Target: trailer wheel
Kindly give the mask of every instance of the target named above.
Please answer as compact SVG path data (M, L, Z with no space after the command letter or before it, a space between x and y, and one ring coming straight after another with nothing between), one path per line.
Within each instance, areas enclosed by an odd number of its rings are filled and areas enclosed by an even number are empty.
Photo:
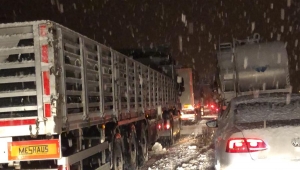
M130 157L129 160L129 169L132 170L138 169L137 158L137 152L138 148L137 143L137 138L136 131L132 129L130 135L128 137L128 152Z
M179 131L176 136L177 140L179 140L181 136L181 132Z
M184 129L183 128L183 123L181 119L179 121L180 130Z
M174 139L173 132L173 128L170 128L170 132L169 143L170 146L174 144Z
M142 166L147 160L148 162L148 147L147 132L145 126L145 124L142 124L141 127L139 142L139 166Z
M113 166L113 170L123 170L124 161L123 159L122 148L121 141L120 140L116 140L114 141L113 150L113 158L112 162Z

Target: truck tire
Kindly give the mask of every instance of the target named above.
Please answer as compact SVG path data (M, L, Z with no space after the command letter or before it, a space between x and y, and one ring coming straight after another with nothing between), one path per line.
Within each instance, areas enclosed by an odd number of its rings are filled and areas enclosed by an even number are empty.
M170 128L170 132L169 143L170 146L174 144L175 143L174 140L173 132L173 128Z
M113 170L123 170L124 168L124 161L122 151L122 145L120 140L115 140L113 144L113 156L112 158Z
M183 130L183 123L181 119L179 125L180 123L179 127L180 125L180 130Z
M127 149L129 160L128 161L129 165L128 165L129 170L137 170L138 168L137 156L138 150L137 138L136 131L133 129L132 128L130 134L128 134L128 138L127 139L128 143L127 147L128 151Z
M148 148L147 131L144 123L142 124L141 125L139 140L139 158L138 156L139 162L139 166L142 166L147 160L148 162Z
M177 140L179 140L181 135L181 132L179 131L176 136Z

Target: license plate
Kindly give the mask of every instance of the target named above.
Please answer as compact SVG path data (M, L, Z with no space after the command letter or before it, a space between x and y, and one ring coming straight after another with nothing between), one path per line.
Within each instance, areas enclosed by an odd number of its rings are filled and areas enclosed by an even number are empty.
M60 158L60 149L59 140L57 139L53 139L51 140L40 140L24 141L12 142L8 142L8 160L12 161L15 160L28 160L49 159L56 159Z

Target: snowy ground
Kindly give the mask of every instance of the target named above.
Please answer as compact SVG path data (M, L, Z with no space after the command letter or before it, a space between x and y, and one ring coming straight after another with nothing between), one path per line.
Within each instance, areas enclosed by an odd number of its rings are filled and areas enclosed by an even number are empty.
M153 147L151 152L149 154L149 160L140 170L163 170L161 169L168 170L213 170L213 150L211 146L211 142L206 138L208 137L203 137L203 134L211 133L212 131L211 129L207 130L205 123L207 121L202 121L195 125L184 126L181 132L182 136L176 144L169 148L164 148L160 143L156 143Z

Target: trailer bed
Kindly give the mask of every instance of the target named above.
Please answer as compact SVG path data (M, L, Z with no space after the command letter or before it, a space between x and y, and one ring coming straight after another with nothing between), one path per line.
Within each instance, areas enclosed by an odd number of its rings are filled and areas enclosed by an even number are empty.
M35 21L9 24L0 24L0 137L51 134L58 134L65 131L113 121L120 124L145 119L144 111L156 109L160 107L167 108L176 102L176 84L168 77L116 51L67 28L51 21Z

